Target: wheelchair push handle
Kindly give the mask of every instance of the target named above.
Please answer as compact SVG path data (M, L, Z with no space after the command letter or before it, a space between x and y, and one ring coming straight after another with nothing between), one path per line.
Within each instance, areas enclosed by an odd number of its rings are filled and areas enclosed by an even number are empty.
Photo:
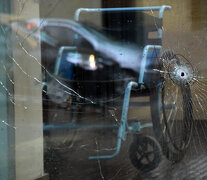
M125 11L151 11L156 10L154 11L159 11L159 16L157 16L161 19L163 16L164 11L166 10L170 10L171 8L171 6L167 5L163 5L161 6L144 7L134 7L118 8L80 8L75 11L74 19L75 21L79 21L79 19L81 12L108 12Z

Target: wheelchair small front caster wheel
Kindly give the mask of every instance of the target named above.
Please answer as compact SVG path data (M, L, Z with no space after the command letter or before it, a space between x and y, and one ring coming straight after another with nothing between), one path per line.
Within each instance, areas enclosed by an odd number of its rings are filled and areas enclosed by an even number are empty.
M148 172L156 168L159 164L161 160L161 149L159 145L155 139L149 136L141 135L135 135L134 139L130 147L129 152L129 156L132 163L134 167L135 167L143 172Z

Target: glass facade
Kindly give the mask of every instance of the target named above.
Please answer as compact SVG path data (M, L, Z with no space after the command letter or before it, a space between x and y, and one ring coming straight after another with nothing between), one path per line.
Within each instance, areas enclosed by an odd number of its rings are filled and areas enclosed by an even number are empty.
M207 179L207 165L206 100L207 96L206 71L206 47L207 3L203 0L134 0L129 2L120 0L114 1L110 0L56 0L52 1L46 0L0 0L0 121L0 179L18 179L22 180L37 179L109 179L114 180L159 179Z

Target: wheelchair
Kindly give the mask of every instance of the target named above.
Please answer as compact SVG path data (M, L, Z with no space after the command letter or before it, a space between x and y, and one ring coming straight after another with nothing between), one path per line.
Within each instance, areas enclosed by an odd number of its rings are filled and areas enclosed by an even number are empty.
M145 7L123 8L100 8L96 9L88 8L81 8L76 10L74 20L78 22L81 13L97 12L110 13L107 15L113 15L114 12L138 12L142 14L145 11L158 11L158 17L146 15L144 18L150 18L144 26L144 30L142 42L139 49L142 49L138 80L129 78L127 81L121 82L121 86L126 87L124 91L124 98L122 106L121 122L117 125L81 125L76 123L77 119L76 115L78 111L77 101L87 104L86 102L94 103L93 96L88 95L86 92L94 94L93 89L90 83L97 79L98 74L94 75L94 79L90 81L80 79L84 73L77 75L75 79L71 73L75 71L74 65L67 66L68 53L70 53L70 57L80 55L77 52L77 47L61 47L59 50L55 68L54 75L57 76L63 73L61 78L69 80L68 86L75 90L76 95L71 97L70 101L72 110L71 115L71 123L66 124L44 125L44 130L71 129L118 129L116 150L113 154L109 155L90 156L89 159L108 159L116 157L119 153L122 141L126 140L127 134L131 131L134 135L134 139L129 149L129 157L133 165L138 169L145 172L155 169L159 164L161 160L161 150L168 160L174 162L178 162L183 158L191 138L193 115L190 86L190 82L186 77L187 71L192 69L187 61L182 57L173 53L172 51L164 51L162 54L161 38L162 40L162 21L164 10L172 8L164 5L157 7ZM149 104L151 111L152 123L141 124L140 122L135 122L128 124L127 118L130 102L131 90L133 96L139 96L141 92L147 91L146 95L149 96ZM144 128L148 128L153 127L155 138L138 133ZM96 82L96 86L100 86L103 91L107 88L111 90L114 85L107 85L103 83L103 79L100 79L100 84ZM95 58L84 52L92 63L89 62L90 68L94 68L93 63ZM149 33L157 31L157 38L150 38ZM107 33L116 34L116 30L110 29ZM187 69L179 68L181 65L187 67ZM51 93L51 99L54 98L54 93ZM112 94L117 94L113 89ZM107 95L103 98L108 99ZM55 101L60 98L58 96ZM73 37L77 40L79 38ZM100 61L102 63L103 57ZM85 92L87 88L89 91ZM111 75L107 78L110 79ZM60 101L60 104L64 102ZM69 68L70 70L65 70ZM78 78L78 83L76 82Z

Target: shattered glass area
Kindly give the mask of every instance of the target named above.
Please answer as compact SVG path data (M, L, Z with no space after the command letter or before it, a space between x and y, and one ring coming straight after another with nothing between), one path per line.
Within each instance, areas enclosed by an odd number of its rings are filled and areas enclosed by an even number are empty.
M206 46L206 27L207 19L205 14L207 5L204 0L174 2L161 0L153 1L111 2L106 0L94 1L75 1L57 0L53 1L41 0L20 0L6 4L3 0L0 18L0 44L1 48L0 73L0 87L1 111L0 120L1 136L0 165L0 179L36 179L40 178L59 179L107 179L114 180L127 179L131 180L138 179L207 179L207 121L207 102L206 59L207 55Z

